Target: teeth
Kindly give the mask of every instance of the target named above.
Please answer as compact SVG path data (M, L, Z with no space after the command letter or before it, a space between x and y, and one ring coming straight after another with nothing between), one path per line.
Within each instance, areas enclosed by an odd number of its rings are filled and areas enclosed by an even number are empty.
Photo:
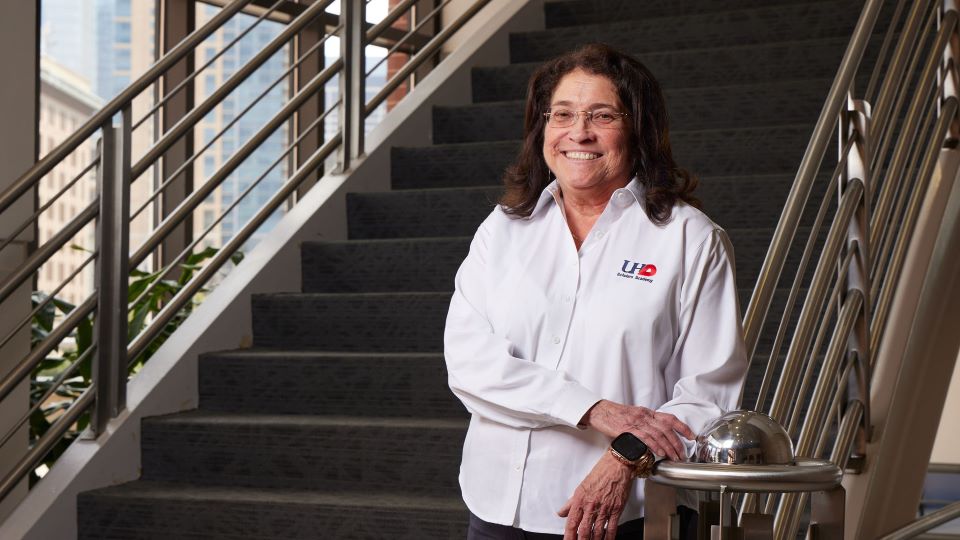
M587 152L565 152L565 155L567 158L581 160L591 160L599 158L600 154L593 153Z

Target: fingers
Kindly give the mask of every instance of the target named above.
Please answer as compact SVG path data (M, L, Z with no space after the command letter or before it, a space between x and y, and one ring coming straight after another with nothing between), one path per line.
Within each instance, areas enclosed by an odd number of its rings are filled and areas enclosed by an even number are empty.
M678 461L682 460L681 456L685 454L684 448L676 434L671 429L668 435L654 426L648 425L634 431L647 445L654 453L661 456L665 456L673 460Z
M570 511L572 504L573 498L567 499L567 501L558 512L558 517L567 517Z
M578 540L590 540L594 529L597 525L597 511L595 506L591 505L586 507L582 518L578 527Z
M673 415L668 413L657 413L654 415L663 420L670 428L679 433L687 439L692 440L696 437L691 428L686 424Z
M617 512L610 515L607 520L607 524L604 537L603 536L604 540L615 540L618 527L618 521L621 513Z
M577 540L577 530L583 514L583 509L578 506L580 505L574 505L568 515L564 531L564 540Z

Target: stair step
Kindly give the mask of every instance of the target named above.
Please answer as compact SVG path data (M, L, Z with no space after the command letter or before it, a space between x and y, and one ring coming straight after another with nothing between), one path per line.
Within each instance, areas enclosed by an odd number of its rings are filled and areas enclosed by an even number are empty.
M706 13L690 12L680 15L657 17L645 17L639 20L611 22L600 24L553 28L545 30L510 34L511 63L543 61L587 43L603 42L616 48L637 53L717 46L744 45L813 38L850 37L860 11L848 3L840 4L832 0L827 1L763 6ZM875 32L885 31L884 22L878 21Z
M812 124L792 124L788 125L747 128L711 129L673 132L671 139L675 159L678 164L699 175L733 175L782 174L795 172L812 131ZM520 141L444 144L421 147L393 147L391 155L392 186L398 189L448 187L488 186L499 185L504 169L515 160L520 147Z
M722 46L638 54L630 49L651 71L665 90L676 88L705 87L719 85L773 82L787 80L834 78L850 37L822 38L749 45ZM540 63L531 62L504 66L472 68L472 92L474 102L525 100L528 80ZM882 35L874 35L865 55L861 73L870 73Z
M385 192L352 193L347 195L348 230L350 239L370 239L472 236L478 227L494 208L502 189L493 186L473 188L445 188L400 190ZM700 199L708 216L724 228L770 227L777 222L795 174L783 175L718 176L700 177L695 196ZM818 199L825 186L825 179L820 178L808 203L808 212L815 212Z
M347 218L349 239L428 237L472 236L480 224L492 211L501 193L501 188L492 186L473 188L447 188L365 193L347 193Z
M664 91L672 130L680 130L737 127L750 127L809 122L815 122L824 102L831 83L831 79L811 79L697 88L684 88ZM524 103L520 100L513 101L480 103L463 106L435 107L433 114L434 143L474 142L519 139L523 137Z
M417 540L425 539L460 539L465 537L468 513L459 496L419 495L372 490L362 493L351 491L320 492L291 489L270 489L179 483L136 481L116 486L82 493L78 497L78 524L80 540L211 539L215 540L348 538L362 540L380 540L388 530L390 539Z
M410 292L453 291L455 273L468 253L471 236L444 238L371 240L353 240L342 242L310 242L302 245L303 292Z
M238 412L269 414L319 414L388 417L464 418L467 412L447 387L447 374L442 354L387 353L373 354L245 349L204 354L199 361L200 409L212 412Z
M546 28L552 28L603 23L609 21L625 21L642 20L648 18L681 15L691 13L706 13L787 4L796 4L798 0L726 0L722 3L711 0L646 0L640 3L633 0L565 0L548 2L544 5ZM862 3L858 0L837 0L838 8L852 10L857 14L862 8Z
M347 294L289 293L255 295L252 299L254 346L266 348L300 349L359 352L441 352L443 345L442 336L451 292L409 293L369 293Z
M460 457L467 419L391 418L344 416L242 414L198 410L189 412L144 419L142 431L142 463L144 480L207 483L218 485L321 490L365 490L402 491L412 494L457 496Z

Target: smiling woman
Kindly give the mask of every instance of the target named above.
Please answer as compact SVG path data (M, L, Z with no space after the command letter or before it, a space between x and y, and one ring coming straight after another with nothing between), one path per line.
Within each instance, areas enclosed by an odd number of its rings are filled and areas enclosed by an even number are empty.
M515 164L504 175L506 190L500 204L479 228L458 274L447 320L444 348L451 388L472 414L459 475L463 497L472 514L468 539L549 538L608 540L643 538L643 480L656 456L679 461L689 457L695 431L736 404L747 365L740 324L731 248L725 232L702 214L692 194L696 182L673 162L665 106L657 81L639 61L603 45L589 45L548 62L533 75L528 90L523 148ZM681 534L694 534L695 512L681 507Z

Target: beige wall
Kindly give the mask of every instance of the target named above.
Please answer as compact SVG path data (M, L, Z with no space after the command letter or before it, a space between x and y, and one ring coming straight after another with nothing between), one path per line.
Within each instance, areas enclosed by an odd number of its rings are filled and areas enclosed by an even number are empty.
M951 381L940 422L937 435L931 455L930 462L960 465L960 356L958 356L953 372Z

